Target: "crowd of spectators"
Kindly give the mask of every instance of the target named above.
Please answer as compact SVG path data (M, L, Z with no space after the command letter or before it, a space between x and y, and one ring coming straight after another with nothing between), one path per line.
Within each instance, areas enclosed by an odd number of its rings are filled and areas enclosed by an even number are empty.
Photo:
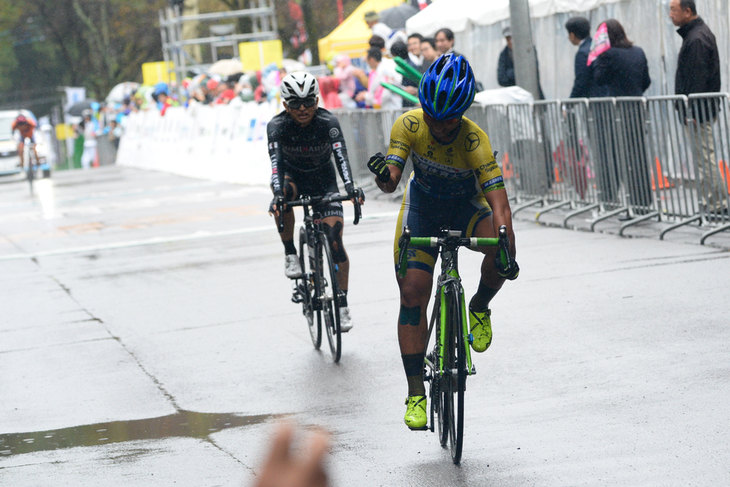
M454 32L447 28L439 29L432 38L416 33L406 34L403 29L392 29L382 22L378 13L371 10L364 15L364 19L372 31L368 49L360 55L329 53L326 63L327 72L319 77L321 94L320 103L326 108L397 108L417 105L417 77L405 75L400 65L407 64L416 72L424 73L439 56L446 53L460 54L455 48ZM123 130L125 116L132 112L155 109L164 115L169 106L198 104L213 105L278 100L278 85L288 70L272 63L259 71L234 73L227 76L213 73L203 73L185 80L178 86L169 86L165 83L140 87L120 104L106 108L104 129L112 139ZM571 96L640 96L649 85L650 80L643 51L631 43L619 22L611 19L603 23L610 32L615 46L607 52L593 52L593 67L589 61L592 42L589 23L584 19L573 18L566 25L569 40L579 48L575 70L576 82ZM506 45L500 56L496 71L499 85L507 87L516 85L510 28L506 27L503 32ZM621 72L611 69L619 64L629 71ZM304 65L294 67L288 65L289 71L304 69ZM683 4L695 3L690 0L671 0Z

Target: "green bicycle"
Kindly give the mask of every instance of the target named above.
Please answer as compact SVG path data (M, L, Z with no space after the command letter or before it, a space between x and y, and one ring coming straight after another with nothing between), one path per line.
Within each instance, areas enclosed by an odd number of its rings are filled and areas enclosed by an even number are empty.
M427 349L438 317L439 324L432 351L426 355L424 363L424 381L429 382L430 418L430 431L434 432L434 419L437 418L439 440L442 447L449 445L453 464L460 464L462 452L464 427L464 398L467 376L477 374L472 362L469 344L474 340L469 329L468 316L465 304L464 291L458 271L458 248L463 247L473 248L493 246L499 247L498 264L502 269L509 269L513 262L509 252L509 241L505 226L500 226L498 238L463 238L460 231L452 231L447 228L441 229L441 237L412 237L407 225L399 240L398 276L405 277L408 245L424 247L438 247L441 260L441 274L438 276L434 304L427 336Z

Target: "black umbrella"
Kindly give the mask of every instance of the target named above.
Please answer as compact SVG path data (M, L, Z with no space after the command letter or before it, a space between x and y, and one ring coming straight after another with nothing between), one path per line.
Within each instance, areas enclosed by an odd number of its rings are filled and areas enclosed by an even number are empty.
M82 112L85 110L92 110L91 103L99 103L93 99L88 99L84 100L78 102L74 104L68 109L66 113L73 116L82 116Z
M405 28L406 20L420 11L417 8L411 5L406 3L380 11L379 16L379 21L385 24L392 29L401 29Z

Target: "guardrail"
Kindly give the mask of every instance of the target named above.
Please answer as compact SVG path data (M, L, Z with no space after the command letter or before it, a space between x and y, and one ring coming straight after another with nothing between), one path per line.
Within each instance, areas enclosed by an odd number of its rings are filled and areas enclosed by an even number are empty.
M499 159L514 214L534 207L536 221L555 209L564 209L562 225L568 227L572 218L589 213L591 231L613 216L622 220L619 233L648 219L662 222L659 238L684 225L702 226L701 244L713 234L730 229L728 181L730 177L730 104L727 93L641 98L609 98L542 101L531 104L472 106L465 114L485 130ZM119 149L117 163L196 177L240 183L268 185L270 173L265 127L278 110L276 104L248 104L236 106L201 106L169 109L163 118L155 110L131 116ZM369 188L374 181L365 164L374 152L387 152L391 127L403 110L335 110L346 138L355 183ZM412 164L409 160L403 172L410 174Z
M245 184L268 185L271 174L271 163L268 156L266 126L269 121L277 112L277 105L273 103L259 104L252 102L240 105L196 105L190 108L170 107L162 117L156 110L135 113L129 117L117 154L117 164L167 172L192 177Z
M665 223L658 237L684 225L696 225L708 229L699 238L702 245L710 235L730 229L730 217L727 209L730 205L730 105L727 94L705 94L688 96L554 100L523 104L474 106L465 114L487 132L504 176L508 193L513 200L513 214L537 206L536 221L548 212L560 208L568 209L562 224L567 228L572 217L591 212L590 229L615 216L622 221L619 233L648 219ZM386 152L392 123L404 111L336 110L347 142L356 182L361 185L372 183L372 177L365 167L368 157L378 151Z

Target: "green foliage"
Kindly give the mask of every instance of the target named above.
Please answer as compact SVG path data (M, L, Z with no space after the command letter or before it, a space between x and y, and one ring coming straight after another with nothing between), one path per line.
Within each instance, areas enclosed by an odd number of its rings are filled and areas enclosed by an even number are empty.
M90 96L103 99L111 88L119 82L141 80L141 63L161 60L162 53L157 11L167 4L166 0L44 0L0 0L0 91L28 91L65 86L85 86Z

